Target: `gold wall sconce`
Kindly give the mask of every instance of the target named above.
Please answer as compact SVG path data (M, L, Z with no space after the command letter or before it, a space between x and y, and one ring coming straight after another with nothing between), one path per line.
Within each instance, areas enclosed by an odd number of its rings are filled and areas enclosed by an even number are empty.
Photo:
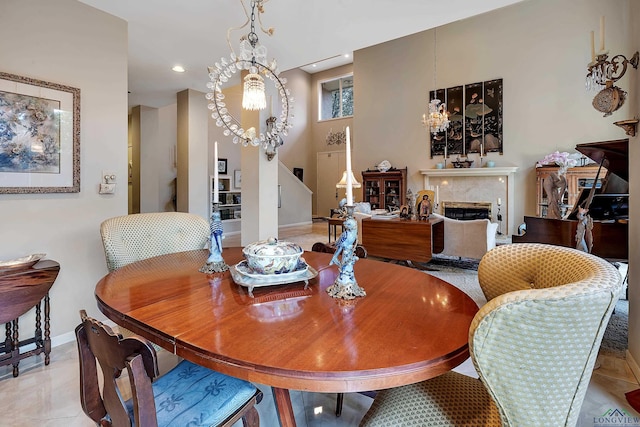
M600 49L598 53L595 52L594 36L594 32L591 30L591 57L592 59L587 68L588 72L586 76L585 84L586 90L599 90L593 100L593 107L604 114L604 118L623 106L627 93L613 84L625 75L629 64L637 70L640 56L637 50L630 59L621 54L615 55L609 59L609 52L605 50L604 33L604 15L600 20Z

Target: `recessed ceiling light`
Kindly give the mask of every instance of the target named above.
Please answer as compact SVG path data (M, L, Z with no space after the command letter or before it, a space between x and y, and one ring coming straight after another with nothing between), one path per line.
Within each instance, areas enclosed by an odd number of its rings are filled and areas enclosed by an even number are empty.
M313 69L314 68L317 67L317 64L313 63L315 64L312 64Z
M345 54L344 55L345 58L349 58L351 56L348 54L349 53Z
M185 72L185 71L184 67L180 66L181 65L177 65L173 67L172 70L176 72L181 73Z

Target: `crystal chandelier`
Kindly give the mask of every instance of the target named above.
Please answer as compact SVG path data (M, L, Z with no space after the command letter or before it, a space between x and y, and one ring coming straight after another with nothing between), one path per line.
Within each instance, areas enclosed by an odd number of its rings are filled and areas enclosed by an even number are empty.
M449 125L450 121L449 122L448 114L445 109L445 105L437 98L430 101L428 107L428 116L423 114L423 118L422 122L424 126L428 128L432 134L436 134L447 129Z
M428 105L428 115L423 114L422 123L434 135L447 129L449 125L449 121L448 114L445 108L445 104L441 100L436 97L437 79L437 29L434 29L434 99L431 100Z
M231 50L230 59L223 58L213 66L208 67L210 80L206 87L211 91L206 94L206 98L210 101L208 107L217 126L223 128L223 135L232 137L233 143L241 143L245 146L262 146L269 153L275 154L275 150L283 143L282 136L287 136L289 130L292 126L290 120L293 116L291 112L293 99L289 90L285 87L286 79L280 77L276 60L267 61L267 49L259 43L258 36L255 30L256 12L264 13L263 4L269 0L250 0L250 15L243 0L240 1L247 17L247 22L237 29L243 28L250 22L250 33L241 39L239 56L234 51L230 42L230 32L235 29L229 29L227 33L227 41ZM279 118L269 117L266 129L262 132L252 127L244 129L239 120L232 116L228 109L222 88L234 75L243 70L249 71L244 79L242 107L249 110L260 110L266 108L265 83L266 79L272 82L281 100L281 113ZM273 28L263 29L259 13L258 17L263 33L273 35Z

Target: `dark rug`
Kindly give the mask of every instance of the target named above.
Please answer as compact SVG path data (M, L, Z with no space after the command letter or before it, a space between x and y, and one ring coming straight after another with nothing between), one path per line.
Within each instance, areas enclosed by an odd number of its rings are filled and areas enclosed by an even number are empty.
M620 358L624 358L628 345L628 324L629 300L621 299L617 302L615 310L611 317L604 334L600 350L601 354L610 355Z
M480 260L474 259L454 257L434 256L429 262L420 264L426 268L426 269L436 271L470 270L477 271Z

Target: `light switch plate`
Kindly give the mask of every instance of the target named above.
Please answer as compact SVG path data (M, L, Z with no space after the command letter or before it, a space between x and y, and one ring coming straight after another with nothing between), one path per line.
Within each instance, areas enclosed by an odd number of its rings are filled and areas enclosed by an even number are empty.
M115 194L116 184L109 184L101 183L100 185L99 194Z

